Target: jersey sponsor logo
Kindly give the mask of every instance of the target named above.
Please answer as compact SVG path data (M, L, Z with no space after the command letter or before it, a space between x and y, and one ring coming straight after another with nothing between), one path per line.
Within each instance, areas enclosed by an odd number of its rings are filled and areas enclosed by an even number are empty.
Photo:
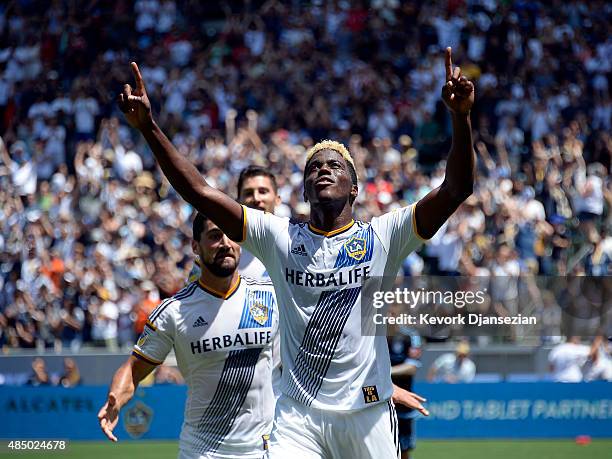
M231 348L243 348L246 346L263 346L271 342L271 330L262 330L258 331L254 331L238 333L234 335L224 335L190 342L192 354L199 354Z
M208 322L201 316L199 316L195 322L194 321L193 327L199 327L208 325Z
M366 239L361 237L354 236L345 243L345 247L347 255L352 258L358 261L362 260L366 254L367 250L367 246Z
M261 325L263 325L267 322L269 315L269 311L268 306L260 302L254 302L249 305L249 311L254 320Z
M295 285L307 287L336 287L352 285L360 285L370 277L370 265L361 265L348 270L339 270L328 274L322 273L312 273L308 271L301 271L285 267L285 276L287 282Z
M297 255L303 256L307 256L307 253L304 244L300 244L300 245L295 247L291 249L291 253Z
M141 401L137 401L134 405L130 406L124 413L123 420L125 429L131 437L136 439L148 432L153 418L153 410Z
M377 387L375 385L373 386L366 386L362 387L364 397L365 404L377 402L379 401L379 396L377 391Z

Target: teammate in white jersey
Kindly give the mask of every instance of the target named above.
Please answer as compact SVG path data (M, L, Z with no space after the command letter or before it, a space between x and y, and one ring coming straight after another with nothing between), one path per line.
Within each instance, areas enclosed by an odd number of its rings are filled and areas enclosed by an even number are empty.
M311 206L310 224L297 224L241 205L220 191L209 186L196 168L176 150L154 121L143 81L136 64L131 63L137 84L134 93L128 84L119 96L119 105L131 125L139 129L147 141L165 175L179 194L201 212L205 212L233 240L244 242L244 246L262 259L276 287L280 308L281 353L283 362L283 395L277 403L270 452L270 458L334 458L338 457L381 458L398 457L397 420L393 407L389 357L385 336L363 336L359 319L362 307L369 308L371 304L361 304L362 291L389 287L374 276L395 276L401 261L425 239L429 239L472 192L474 180L474 165L470 113L474 100L474 87L451 62L451 51L446 49L446 81L441 96L451 113L453 141L447 161L445 181L417 203L364 223L353 221L352 205L358 193L357 178L352 158L343 145L329 141L319 143L309 152L304 173L304 196ZM403 391L401 403L425 412L417 397Z
M275 208L280 204L280 199L276 178L267 170L259 166L251 165L241 171L239 176L237 185L239 202L249 207L271 213L274 213ZM255 279L269 280L269 276L265 267L262 262L247 250L242 250L238 270L241 275ZM199 278L201 270L201 263L198 256L196 257L188 278L190 283Z
M133 355L118 371L113 380L107 402L99 414L102 429L111 440L117 440L112 433L119 411L132 397L137 384L158 365L163 362L170 350L174 348L178 366L188 385L188 396L179 445L179 459L204 458L261 458L266 454L267 440L271 430L275 400L272 389L272 344L278 325L277 305L271 281L260 281L240 276L237 270L240 254L240 247L224 235L215 224L198 213L193 225L193 249L201 258L202 272L200 278L160 304L150 315L144 330L133 350Z
M237 184L238 198L241 203L249 207L272 213L281 202L275 177L267 170L259 166L251 165L242 170L239 176ZM243 276L258 280L270 280L267 270L260 260L247 250L242 250L238 268L238 272ZM274 342L274 367L272 375L272 381L275 397L279 398L281 391L280 387L282 367L280 356L280 337L277 333ZM188 282L192 282L200 278L201 272L201 260L196 256L193 267L189 275Z

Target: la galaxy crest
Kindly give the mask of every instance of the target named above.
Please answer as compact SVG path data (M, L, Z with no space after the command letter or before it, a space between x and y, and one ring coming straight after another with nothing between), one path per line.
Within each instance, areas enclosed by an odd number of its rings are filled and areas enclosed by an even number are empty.
M264 304L258 301L252 301L249 305L249 311L254 320L261 325L263 325L267 322L269 315L269 308Z
M128 408L124 413L124 425L125 429L131 437L136 439L148 432L153 418L153 410L148 406L139 400L133 405Z
M359 261L363 259L367 251L366 240L361 237L353 236L344 244L346 252L349 257Z

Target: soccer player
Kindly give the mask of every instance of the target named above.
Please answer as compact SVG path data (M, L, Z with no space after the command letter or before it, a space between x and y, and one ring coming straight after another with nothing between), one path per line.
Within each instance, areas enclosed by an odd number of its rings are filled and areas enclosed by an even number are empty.
M275 400L272 389L272 343L278 324L277 304L271 282L242 278L237 271L241 247L226 236L213 222L199 213L194 220L192 248L201 259L202 271L200 278L160 304L151 314L130 358L116 373L112 382L107 401L98 414L101 428L110 440L118 441L112 432L117 423L119 411L132 397L139 382L164 360L170 350L174 347L178 366L188 385L188 396L179 445L179 459L204 458L260 458L264 456L273 418Z
M239 202L249 207L272 213L281 201L278 192L278 188L275 176L265 169L259 166L251 165L241 171L237 185ZM240 274L246 277L268 280L269 278L265 267L261 261L246 250L241 251L240 263L238 269ZM189 275L189 282L198 279L200 275L200 261L197 256L194 261L194 265Z
M239 202L249 207L272 213L281 201L275 176L265 169L259 166L252 165L243 169L239 176L237 185ZM258 280L270 280L266 269L262 262L247 250L242 250L238 270L242 276ZM275 397L281 396L280 384L282 368L280 356L280 337L277 333L274 340L273 365L272 381ZM201 261L197 256L188 278L190 283L201 276Z
M417 203L373 219L370 223L353 221L352 205L358 193L357 176L352 157L343 145L332 141L319 142L307 154L304 175L304 197L311 207L310 223L298 223L241 205L220 191L208 185L195 166L176 150L154 120L144 84L136 63L131 63L136 82L135 90L126 84L117 100L129 123L143 134L164 173L177 192L199 211L205 213L232 239L240 242L264 263L273 282L280 306L281 357L283 362L282 395L277 404L270 448L271 459L337 457L382 458L398 457L397 420L392 399L394 389L391 381L389 356L385 336L371 336L361 332L361 310L372 306L361 301L361 293L391 288L402 261L425 239L430 238L473 191L474 171L470 111L474 101L474 87L451 62L451 51L446 49L446 82L441 95L452 116L453 141L447 161L445 181ZM397 401L425 412L418 397L404 391Z

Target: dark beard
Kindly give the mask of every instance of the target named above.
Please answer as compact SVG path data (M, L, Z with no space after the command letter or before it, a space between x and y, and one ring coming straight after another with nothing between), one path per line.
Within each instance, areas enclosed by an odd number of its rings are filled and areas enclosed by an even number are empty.
M215 262L211 263L207 263L202 258L203 265L214 275L218 277L228 277L233 274L237 267L237 266L231 268L227 268L223 267Z

